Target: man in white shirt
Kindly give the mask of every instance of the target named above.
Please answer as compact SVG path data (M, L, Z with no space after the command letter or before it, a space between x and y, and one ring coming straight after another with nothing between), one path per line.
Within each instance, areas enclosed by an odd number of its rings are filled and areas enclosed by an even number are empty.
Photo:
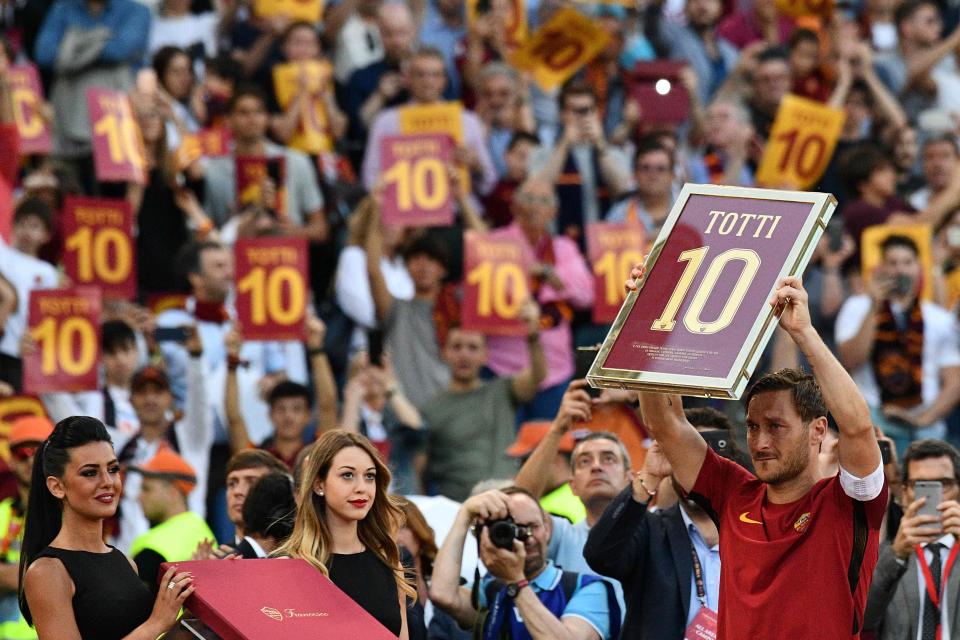
M959 485L960 454L952 445L939 440L928 439L914 442L907 450L903 462L903 491L901 503L907 506L894 540L882 548L868 595L864 617L864 631L874 632L879 640L949 640L960 632L960 571L951 570L957 550L957 537L960 533L960 489ZM941 482L943 501L937 506L940 516L917 515L924 499L918 499L915 487L920 480ZM940 592L931 597L927 582L928 576L934 587L941 586ZM923 558L917 552L921 547Z
M911 441L920 438L943 438L946 432L945 419L960 398L960 348L955 320L946 310L931 302L919 300L922 269L916 244L908 237L892 235L881 244L882 263L869 283L869 293L848 298L839 312L836 323L836 342L841 362L851 375L871 409L872 421L894 440L901 454Z

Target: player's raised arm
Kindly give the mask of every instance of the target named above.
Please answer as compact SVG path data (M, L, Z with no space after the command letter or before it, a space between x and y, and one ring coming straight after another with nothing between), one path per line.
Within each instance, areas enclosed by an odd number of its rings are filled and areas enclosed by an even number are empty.
M641 392L638 395L643 422L653 437L657 441L673 467L674 476L685 491L689 491L693 488L707 452L707 443L685 417L681 396L674 394L665 394ZM642 267L636 267L631 273L631 279L626 285L628 290L636 290L636 282L643 274Z
M838 426L840 434L838 448L840 466L851 475L863 478L876 471L881 464L881 456L871 421L868 405L850 375L832 353L813 327L810 319L807 294L799 278L787 277L780 281L770 302L779 314L781 326L786 330L810 363L828 410L833 416Z

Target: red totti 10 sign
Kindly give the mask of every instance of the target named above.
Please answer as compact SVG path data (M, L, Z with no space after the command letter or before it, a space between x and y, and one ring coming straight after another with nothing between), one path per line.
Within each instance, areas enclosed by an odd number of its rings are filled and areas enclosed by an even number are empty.
M587 377L592 385L736 399L740 397L777 323L768 301L778 281L785 276L801 275L837 203L830 194L688 184L684 187L646 262L646 273L636 292L628 295Z

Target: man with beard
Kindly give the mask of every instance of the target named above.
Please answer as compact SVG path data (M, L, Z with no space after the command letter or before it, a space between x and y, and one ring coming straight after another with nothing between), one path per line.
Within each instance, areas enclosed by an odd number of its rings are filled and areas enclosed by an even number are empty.
M483 639L503 638L543 640L561 638L584 640L616 638L619 632L620 613L608 584L595 576L579 575L557 567L547 556L550 528L543 511L534 497L523 489L512 487L503 491L493 490L473 496L463 503L435 560L430 595L434 604L453 616L464 629L480 624ZM479 555L489 572L479 584L476 608L471 597L471 589L459 586L461 559L468 532L473 523L481 523ZM517 530L510 548L495 545L491 539L490 522L510 517ZM477 617L478 607L483 621Z
M428 426L425 485L430 493L436 493L460 501L468 498L472 485L491 477L511 477L516 469L515 463L503 453L514 438L517 406L532 399L546 373L547 365L539 333L540 314L536 304L528 301L520 311L527 330L530 365L515 375L484 380L480 374L488 358L486 339L482 333L454 327L449 330L442 353L451 370L450 385L421 408L424 423Z
M684 415L681 396L643 392L639 396L644 421L663 450L681 488L718 522L721 555L725 564L720 583L717 638L818 637L835 639L859 637L867 592L877 560L879 531L887 500L887 489L880 452L866 402L847 372L811 326L807 294L797 277L781 278L770 301L781 325L811 364L814 374L788 369L762 376L745 394L747 442L756 475L717 455ZM828 410L839 427L838 453L840 470L837 476L822 478L817 457L826 432ZM640 485L651 496L657 489ZM643 270L635 268L632 278L640 277Z
M960 348L955 321L948 311L931 302L920 300L920 290L923 271L916 243L904 236L890 235L881 245L882 263L870 279L868 293L847 298L837 317L836 342L841 362L851 373L873 414L872 419L895 443L901 456L912 440L927 438L943 439L947 433L945 419L960 398Z

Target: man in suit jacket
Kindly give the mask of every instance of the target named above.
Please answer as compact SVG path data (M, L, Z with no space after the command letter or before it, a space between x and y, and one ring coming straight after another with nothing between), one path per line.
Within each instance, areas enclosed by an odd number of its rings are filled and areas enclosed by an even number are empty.
M955 570L944 576L957 547L957 537L960 533L960 485L960 453L952 446L940 440L927 439L913 442L904 454L902 501L907 507L894 540L882 548L869 591L864 617L864 631L873 631L880 640L934 640L942 636L936 632L939 625L945 636L956 637L960 632L960 571ZM917 515L924 500L916 498L915 485L916 481L940 481L943 491L943 501L937 506L941 516ZM935 588L945 579L946 585L942 598L946 601L946 607L937 607L940 597ZM928 576L933 583L936 600L931 599L926 585ZM918 545L922 548L924 568L916 550Z
M626 614L621 637L639 640L683 640L685 631L704 606L716 612L719 602L720 557L718 528L706 512L690 500L682 498L677 504L661 510L652 511L647 508L662 486L675 485L670 464L655 442L648 452L642 470L633 476L632 482L608 507L591 529L583 552L587 562L599 574L617 579L623 586L626 603ZM720 437L709 437L708 441L718 454L748 466L745 459L729 439L729 422L724 415L712 409L692 409L687 411L688 420L704 433L711 432ZM698 586L694 576L694 552L702 570L702 586Z

